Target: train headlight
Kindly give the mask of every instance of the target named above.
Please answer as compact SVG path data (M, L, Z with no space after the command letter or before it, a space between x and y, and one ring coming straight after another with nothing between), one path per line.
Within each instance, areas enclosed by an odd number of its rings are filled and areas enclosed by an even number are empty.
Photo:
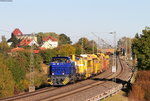
M53 71L52 74L53 75L54 75Z
M61 74L64 75L64 72Z

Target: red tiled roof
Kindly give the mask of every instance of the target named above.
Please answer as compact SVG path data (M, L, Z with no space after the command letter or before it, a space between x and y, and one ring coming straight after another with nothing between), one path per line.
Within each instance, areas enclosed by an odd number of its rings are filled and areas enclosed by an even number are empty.
M47 48L42 47L39 47L40 50L45 50Z
M57 39L51 36L47 36L49 37L45 37L41 40L46 41L50 40L55 41L59 41Z
M23 48L17 48L19 47L11 49L11 52L22 51L25 49Z
M19 44L19 46L25 46L29 45L32 40L30 39L23 39Z
M34 50L34 54L35 52L36 54L40 52L40 50Z
M11 33L16 36L24 34L20 31L21 30L17 28Z

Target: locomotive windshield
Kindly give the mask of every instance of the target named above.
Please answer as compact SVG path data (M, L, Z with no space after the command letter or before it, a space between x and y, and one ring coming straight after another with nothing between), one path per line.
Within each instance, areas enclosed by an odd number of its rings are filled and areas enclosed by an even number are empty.
M57 63L69 63L70 61L70 59L68 58L52 58L52 61L50 62Z

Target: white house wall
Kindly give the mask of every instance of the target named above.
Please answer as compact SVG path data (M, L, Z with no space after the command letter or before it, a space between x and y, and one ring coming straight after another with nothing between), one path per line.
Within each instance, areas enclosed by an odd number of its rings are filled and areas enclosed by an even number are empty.
M36 44L34 45L39 46L37 42L34 40L32 40L29 45L30 47L32 44Z
M44 42L42 46L40 47L43 47L47 49L57 48L56 47L58 46L58 42L57 41L53 41L49 40L45 42Z

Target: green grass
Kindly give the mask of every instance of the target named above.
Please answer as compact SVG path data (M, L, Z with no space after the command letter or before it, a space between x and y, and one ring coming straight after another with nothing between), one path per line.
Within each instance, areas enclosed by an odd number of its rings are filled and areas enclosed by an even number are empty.
M112 96L102 100L100 101L128 101L128 97L125 96L125 92L121 91L115 95Z

